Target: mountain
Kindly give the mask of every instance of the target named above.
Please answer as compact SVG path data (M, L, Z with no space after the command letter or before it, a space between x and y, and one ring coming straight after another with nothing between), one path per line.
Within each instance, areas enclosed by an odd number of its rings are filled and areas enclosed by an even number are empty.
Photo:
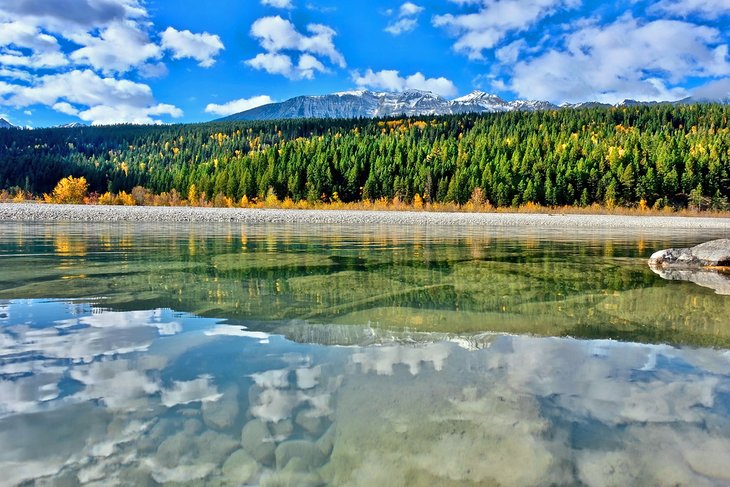
M474 113L487 113L517 111L529 111L610 107L648 106L659 104L716 103L728 103L730 100L712 100L689 97L675 102L666 102L626 100L615 105L597 102L567 103L558 106L546 101L522 100L506 101L498 96L480 91L475 91L465 96L450 100L428 91L412 90L401 92L375 92L367 90L356 90L317 96L299 96L283 102L265 105L219 119L218 121L263 120L305 118L363 118Z
M0 118L0 128L14 128L16 127L3 118Z
M317 96L299 96L283 102L265 105L220 119L220 121L288 119L297 118L366 118L400 116L437 115L468 113L501 112L517 110L528 111L554 109L559 107L548 102L519 100L507 102L496 95L475 91L463 97L452 100L448 100L432 92L416 90L409 90L402 92L375 92L367 90L356 90Z
M56 126L56 128L84 128L89 126L88 124L80 122L73 122L69 123Z

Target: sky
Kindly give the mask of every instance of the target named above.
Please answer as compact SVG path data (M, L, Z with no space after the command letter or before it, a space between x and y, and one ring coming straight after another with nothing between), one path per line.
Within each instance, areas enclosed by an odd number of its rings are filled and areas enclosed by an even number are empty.
M300 95L314 95L359 89L384 91L427 90L451 99L479 89L505 98L546 100L557 104L590 101L616 103L625 100L675 100L690 96L725 99L730 96L730 0L618 0L610 3L587 0L347 0L0 0L0 116L18 126L41 127L76 122L92 124L201 122Z

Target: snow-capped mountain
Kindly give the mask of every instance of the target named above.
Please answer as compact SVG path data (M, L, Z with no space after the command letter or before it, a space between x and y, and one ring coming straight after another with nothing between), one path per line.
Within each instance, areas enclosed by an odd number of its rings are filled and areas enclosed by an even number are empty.
M55 128L85 128L89 126L87 123L79 122L70 122L72 123L61 124L63 125L59 125Z
M0 128L14 128L16 127L3 118L0 118Z
M663 103L680 104L703 102L708 103L728 103L730 100L702 100L692 97L673 102L646 102L629 100L613 105L598 102L566 103L559 106L546 101L522 100L506 101L498 96L480 91L475 91L465 96L450 100L428 91L412 90L401 92L375 92L367 90L355 90L319 96L299 96L283 102L265 105L220 119L221 121L242 120L262 120L304 118L363 118L474 113L487 113L517 111L532 111L566 109L581 109L617 106L618 107L651 105Z
M449 100L431 92L416 90L409 90L402 92L375 92L367 90L356 90L319 96L299 96L283 102L266 105L226 117L219 120L261 120L303 118L367 118L396 116L439 115L466 113L500 112L516 110L531 111L536 110L555 109L559 107L547 102L518 100L507 102L495 95L478 91L457 99Z

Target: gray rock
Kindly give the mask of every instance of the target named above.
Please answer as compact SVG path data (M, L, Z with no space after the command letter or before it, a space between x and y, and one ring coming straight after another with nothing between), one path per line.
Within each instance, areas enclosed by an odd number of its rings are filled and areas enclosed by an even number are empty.
M222 466L223 485L244 485L258 473L259 467L255 459L244 450L239 449L229 456Z
M205 402L202 408L204 423L210 427L223 430L231 428L234 425L239 412L238 395L238 390L235 386L226 390L220 400L211 402Z
M184 455L191 450L193 446L191 438L183 433L178 433L167 438L161 442L157 450L155 457L158 464L168 468L172 468L179 464Z
M209 430L204 432L197 438L196 445L198 453L197 457L200 462L209 462L218 465L222 464L229 454L239 447L240 443L232 438L214 431Z
M192 436L198 434L203 429L203 425L199 420L195 419L189 419L184 422L183 427L183 431L187 434Z
M284 469L290 461L296 458L303 460L306 465L308 465L310 470L316 469L322 466L326 461L326 457L319 448L313 443L303 440L292 440L280 444L275 450L276 465L279 470Z
M730 272L722 272L712 269L706 269L702 268L698 270L690 269L680 269L657 267L652 267L652 270L663 279L675 281L684 281L691 282L700 286L712 289L719 295L730 295Z
M249 453L255 460L262 464L269 465L273 463L275 450L276 446L273 437L266 424L262 421L258 419L251 420L243 427L241 435L241 443L245 451Z
M289 419L285 419L271 424L271 430L274 436L278 441L282 441L292 435L294 428L293 422Z
M326 456L329 456L333 450L335 439L335 426L333 423L327 430L319 439L316 443L321 452Z
M301 427L306 431L311 434L317 436L321 433L322 429L323 422L321 417L314 417L309 414L308 415L308 411L302 411L297 414L295 419L295 423Z
M649 260L649 265L653 268L673 267L674 268L687 268L692 269L704 267L730 267L730 239L717 239L689 248L673 248L659 251L654 253Z
M260 487L318 487L324 485L324 483L319 475L315 473L307 473L286 471L284 472L279 472L261 479Z

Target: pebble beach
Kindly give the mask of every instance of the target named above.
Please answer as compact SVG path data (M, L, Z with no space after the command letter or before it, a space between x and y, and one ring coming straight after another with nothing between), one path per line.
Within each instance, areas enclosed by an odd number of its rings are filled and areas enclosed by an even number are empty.
M730 218L663 216L642 216L563 214L414 212L406 211L311 210L257 209L178 207L61 205L30 203L0 203L0 221L39 222L143 222L147 223L226 222L253 224L349 225L442 226L528 227L539 228L614 229L712 230L717 231L730 231Z

